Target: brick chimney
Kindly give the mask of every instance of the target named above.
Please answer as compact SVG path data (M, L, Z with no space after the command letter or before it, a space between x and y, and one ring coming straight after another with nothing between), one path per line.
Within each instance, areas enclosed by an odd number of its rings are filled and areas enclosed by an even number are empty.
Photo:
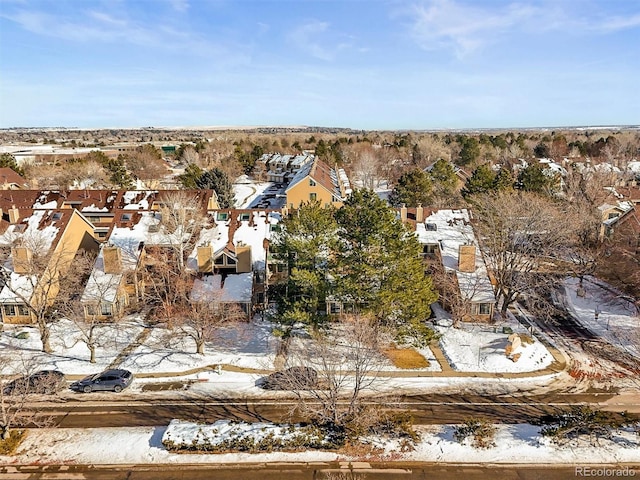
M103 256L104 272L110 274L117 274L122 272L122 258L121 249L116 246L104 246L102 252Z
M416 209L416 222L418 223L422 223L424 220L424 210L421 203L419 203Z
M472 273L476 271L475 261L476 253L476 249L475 245L471 244L472 245L459 245L459 255L458 268L460 272Z

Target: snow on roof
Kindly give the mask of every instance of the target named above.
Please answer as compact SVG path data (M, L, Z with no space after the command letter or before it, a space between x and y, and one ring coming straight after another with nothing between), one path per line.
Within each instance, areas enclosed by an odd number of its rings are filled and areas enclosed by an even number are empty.
M221 287L222 275L207 275L200 279L195 279L190 298L192 302L197 302L234 303L251 303L252 297L253 273L249 272L248 273L232 274L228 275Z
M475 302L495 302L495 295L471 225L468 210L464 209L458 210L442 209L433 213L422 222L416 224L416 234L420 243L427 245L439 245L443 265L447 270L455 271L461 293L467 298ZM474 244L476 248L475 272L470 273L458 271L459 246Z
M55 221L40 230L39 226L45 215L49 218L53 218L54 211L48 210L34 210L31 216L26 218L20 223L10 225L7 229L0 237L0 245L10 246L19 238L23 239L26 246L36 248L39 252L44 254L50 250L52 244L59 232L59 227L55 226Z
M48 201L50 202L40 203L40 202L42 198L38 198L32 207L34 209L56 209L57 207L57 202L56 200Z
M310 174L311 169L315 162L308 162L301 167L296 173L290 182L285 191L289 191L290 190L304 179Z
M243 211L211 212L215 223L212 227L202 229L197 243L187 261L187 268L197 271L197 246L212 245L214 258L220 255L229 242L230 223L237 221L230 215L240 215L248 212L253 218L253 227L249 220L241 220L239 227L234 231L232 242L234 246L241 243L251 247L252 266L253 270L264 270L266 266L266 261L264 245L264 240L271 238L270 226L278 223L281 217L281 213L256 210L241 212ZM227 213L227 219L219 219L218 213Z
M0 303L22 303L29 302L33 293L34 288L37 283L37 275L25 275L12 272L11 273L5 285L0 292Z
M98 207L94 204L91 204L93 205L83 207L80 211L84 213L101 212L110 212L110 209L107 207Z

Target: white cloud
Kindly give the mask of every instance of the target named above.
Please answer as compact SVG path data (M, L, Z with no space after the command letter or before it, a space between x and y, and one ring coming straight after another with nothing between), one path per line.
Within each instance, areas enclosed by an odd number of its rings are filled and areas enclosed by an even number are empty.
M482 4L450 0L425 0L414 4L403 13L411 16L410 35L419 46L426 50L452 49L458 58L462 58L490 44L498 41L502 36L519 34L523 32L538 33L557 31L575 34L609 34L622 30L640 27L640 13L635 13L628 16L610 15L600 12L588 11L566 11L567 5L560 4L539 6L535 2L500 5L490 2Z
M328 61L334 59L334 53L331 49L320 44L319 38L322 33L326 32L329 26L328 22L313 21L297 27L289 34L290 41L298 48L304 51L314 57L319 59Z
M514 4L507 6L503 11L492 11L488 9L465 5L449 0L432 0L425 3L414 5L411 10L414 17L411 34L417 43L426 50L435 50L443 48L452 48L458 56L462 57L492 42L495 37L501 33L511 29L529 18L538 14L537 9L531 6Z
M187 0L169 0L169 2L173 9L180 12L186 12L189 8L189 1Z

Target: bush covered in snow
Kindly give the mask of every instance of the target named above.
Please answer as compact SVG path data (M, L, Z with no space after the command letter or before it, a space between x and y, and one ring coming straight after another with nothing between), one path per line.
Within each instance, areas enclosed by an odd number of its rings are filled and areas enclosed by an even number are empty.
M588 438L591 445L597 445L601 438L612 439L613 432L625 426L634 423L609 412L594 410L585 405L581 406L573 406L571 410L554 415L547 418L543 419L543 423L547 423L541 429L541 434L550 438L556 444L563 445L573 440L578 440L581 438Z
M469 418L461 425L456 426L454 429L454 437L458 442L462 444L466 442L468 438L471 438L471 445L475 448L480 448L485 449L496 446L495 441L496 427L485 419Z
M172 420L163 437L162 443L169 451L180 452L202 452L211 453L244 452L253 453L279 451L300 451L310 449L328 449L334 447L331 441L323 431L316 426L295 424L283 425L268 423L252 423L221 420L209 425Z

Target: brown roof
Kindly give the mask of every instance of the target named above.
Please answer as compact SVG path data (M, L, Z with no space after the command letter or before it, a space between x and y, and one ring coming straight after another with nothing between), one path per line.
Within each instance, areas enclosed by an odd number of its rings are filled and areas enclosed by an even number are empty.
M7 184L14 184L22 186L26 186L26 179L17 173L12 169L8 167L0 167L0 183Z

